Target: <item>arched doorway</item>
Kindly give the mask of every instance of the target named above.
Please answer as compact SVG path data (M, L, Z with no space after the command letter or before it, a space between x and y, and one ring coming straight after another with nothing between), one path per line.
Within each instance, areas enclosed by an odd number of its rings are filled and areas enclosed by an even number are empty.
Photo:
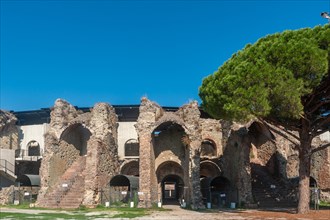
M200 179L202 198L203 202L206 206L206 204L211 202L211 188L210 184L213 178L214 178L221 175L221 171L218 165L212 161L208 160L205 160L200 163Z
M223 207L227 204L228 205L230 197L231 198L232 197L231 192L231 186L230 181L226 178L222 176L219 176L214 178L210 181L211 201L212 206L219 207Z
M159 189L158 191L161 195L159 199L161 199L164 205L165 204L179 204L179 201L183 199L185 197L184 184L184 179L182 166L177 163L172 161L166 161L159 166L156 172L157 176Z
M163 179L161 184L162 190L162 198L163 204L179 204L179 201L183 198L184 190L184 183L181 177L180 177L176 175L168 175Z
M61 140L63 140L69 144L74 146L79 152L79 156L83 156L87 154L87 143L91 135L91 132L85 127L81 124L74 124L65 129L63 133L61 135Z

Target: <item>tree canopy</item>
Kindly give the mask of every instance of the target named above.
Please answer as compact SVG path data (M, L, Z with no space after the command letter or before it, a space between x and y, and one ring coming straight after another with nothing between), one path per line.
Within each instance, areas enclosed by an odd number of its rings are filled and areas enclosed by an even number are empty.
M320 146L312 146L313 138L330 129L330 25L327 25L273 34L260 39L253 45L249 44L242 50L236 53L213 74L205 78L199 91L203 108L214 117L239 121L249 120L256 118L279 127L298 141L295 147L299 153L299 196L298 213L304 213L309 211L309 186L311 159L311 155L315 152L330 146L330 143ZM289 131L297 131L297 135Z
M312 29L308 28L269 35L260 39L253 45L249 44L242 50L236 53L217 70L214 74L204 78L199 94L202 100L202 105L207 112L217 118L225 118L239 121L246 120L256 117L268 118L278 122L284 122L292 125L297 126L297 120L304 116L306 104L303 98L314 92L317 87L328 76L330 33L329 25L319 26ZM316 114L321 114L321 112L313 112Z

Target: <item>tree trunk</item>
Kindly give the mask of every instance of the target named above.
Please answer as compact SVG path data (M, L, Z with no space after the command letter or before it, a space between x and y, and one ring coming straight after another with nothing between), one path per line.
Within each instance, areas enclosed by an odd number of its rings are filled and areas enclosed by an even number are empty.
M299 150L299 194L298 213L305 213L309 212L310 208L309 209L310 197L310 191L309 187L310 181L310 177L311 155L311 138L307 131L307 129L303 129L303 130L300 134L300 139L301 143Z

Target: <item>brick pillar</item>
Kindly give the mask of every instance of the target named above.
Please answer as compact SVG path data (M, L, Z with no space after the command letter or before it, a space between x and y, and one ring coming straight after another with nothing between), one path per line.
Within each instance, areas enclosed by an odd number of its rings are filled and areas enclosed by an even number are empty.
M191 143L189 166L190 169L189 173L190 173L189 177L190 183L190 201L191 207L192 209L196 209L201 208L201 199L200 178L200 152L197 150L200 144L200 142L196 141Z
M143 132L139 133L140 153L139 168L140 172L139 183L139 191L147 194L143 197L145 198L152 203L157 202L157 187L155 177L156 179L155 172L154 157L151 133L144 132L142 133ZM151 205L148 202L148 206Z

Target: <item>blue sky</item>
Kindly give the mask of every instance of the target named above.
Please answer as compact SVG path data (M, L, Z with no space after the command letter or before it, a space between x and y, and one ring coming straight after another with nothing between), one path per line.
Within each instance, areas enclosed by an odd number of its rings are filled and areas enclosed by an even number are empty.
M63 1L57 0L47 1L1 0L1 80L0 85L1 109L19 111L30 110L51 107L57 98L62 98L79 107L91 107L97 102L107 102L114 105L131 104L139 104L141 97L145 96L163 106L180 106L192 100L199 100L198 89L204 77L211 74L237 51L241 49L248 43L252 43L265 35L283 31L326 24L327 20L320 16L321 11L330 11L330 0L256 0L252 1L246 0L208 0L203 1L193 0L144 1L134 0L119 1L101 0L89 1L85 0Z

